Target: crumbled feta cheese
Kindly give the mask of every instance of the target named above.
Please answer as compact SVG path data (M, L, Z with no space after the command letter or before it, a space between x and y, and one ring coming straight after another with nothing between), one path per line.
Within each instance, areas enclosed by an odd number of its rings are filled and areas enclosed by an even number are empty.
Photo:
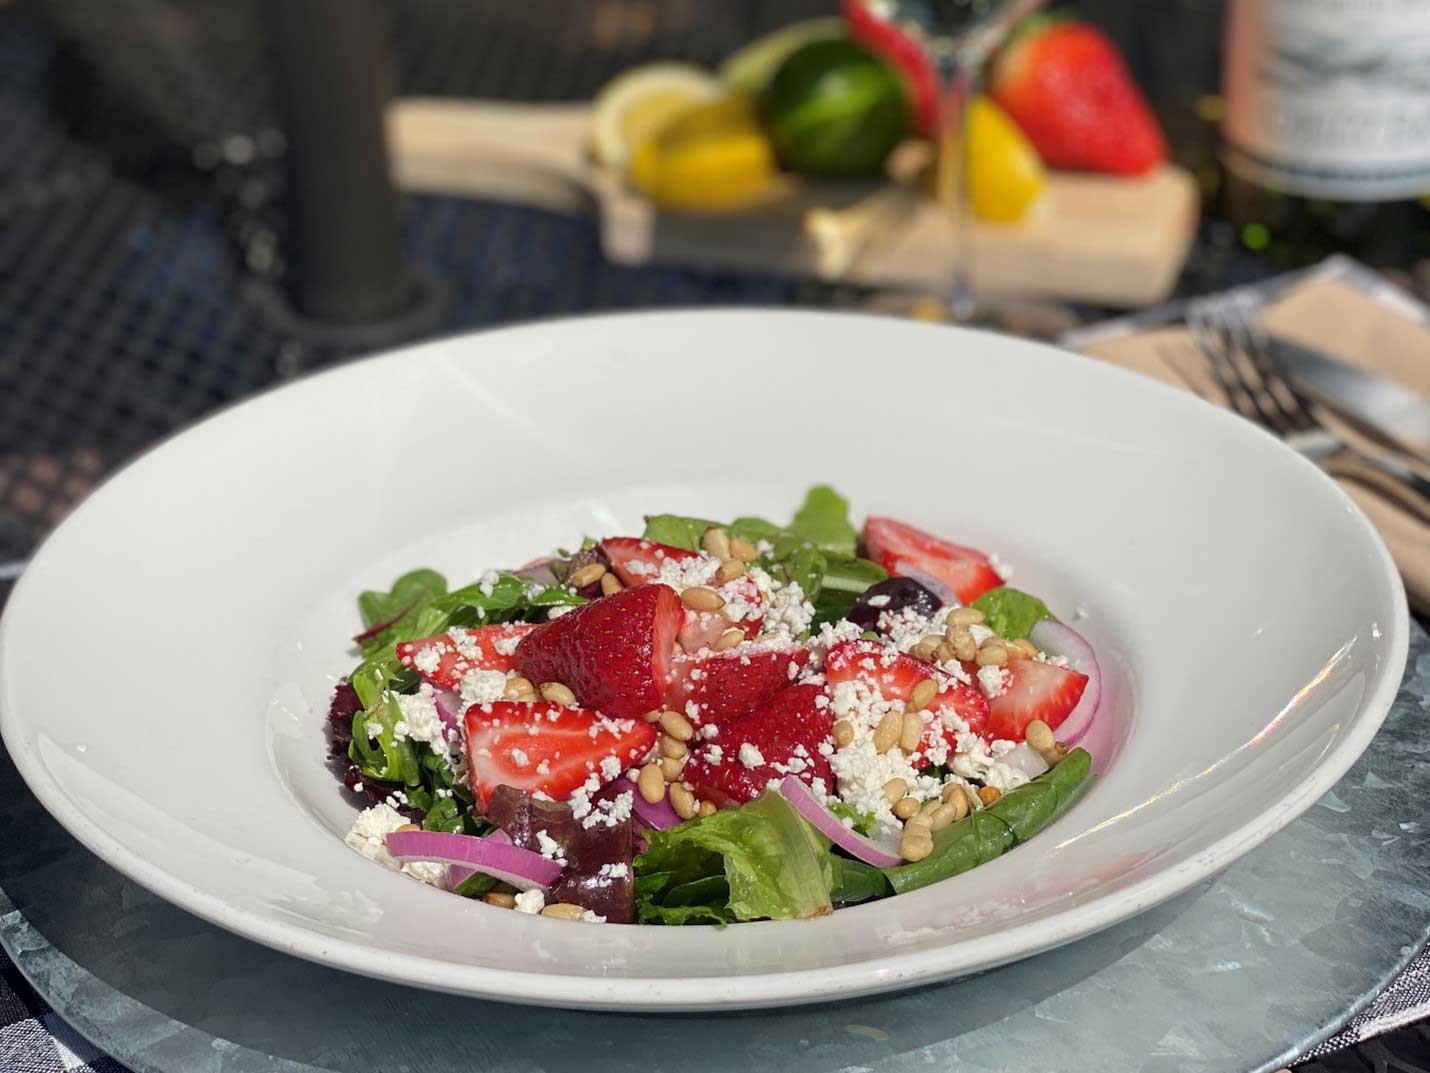
M576 610L577 605L558 605L547 608L547 616L548 620L554 620L561 617L566 614Z
M493 641L493 647L496 652L504 656L509 656L514 654L524 635L518 632L517 634L507 637L500 637Z
M530 760L528 754L519 748L512 748L509 755L513 764L521 769L530 766Z
M605 923L607 918L605 916L597 914L590 910L584 910L578 919L583 922L592 923Z
M720 765L723 761L723 748L716 744L712 744L706 747L705 754L707 763L714 765Z
M535 832L540 855L545 858L564 867L567 861L561 851L561 846L549 834L544 828Z
M440 756L446 752L446 726L436 708L434 688L424 682L418 692L410 695L398 695L396 699L401 716L400 720L394 725L394 735L399 739L405 738L429 744Z
M495 586L500 579L499 572L492 570L488 570L483 573L478 582L478 587L484 596L490 597L493 593Z
M545 906L545 896L541 888L534 888L530 890L518 893L515 897L515 909L519 912L530 914L539 914Z
M427 674L435 673L440 665L441 657L439 649L435 644L419 651L413 659L413 664L418 671Z
M981 646L986 641L996 635L994 631L986 626L981 624L973 624L969 626L969 631L975 643Z
M876 608L882 608L887 606L891 601L890 595L881 593L868 597L867 602L868 606Z
M978 669L977 677L980 688L987 699L992 699L1002 695L1006 690L1006 672L999 666L985 666Z
M349 846L365 857L393 870L400 870L410 877L431 885L440 886L444 883L447 870L445 865L428 862L413 862L402 866L386 849L386 836L410 822L389 804L380 803L362 811L344 840Z
M484 669L474 669L466 673L462 678L460 684L460 695L466 704L488 704L503 699L509 676L503 671Z
M605 756L600 762L599 769L604 779L608 781L613 780L621 774L622 766L618 757L614 756Z
M766 598L765 615L761 625L760 642L792 644L798 636L808 630L814 615L814 608L797 582L791 582L781 587L773 589Z
M598 876L612 879L621 878L626 878L629 874L629 867L623 862L616 862L602 865L598 871Z
M738 753L738 758L741 764L748 768L753 768L764 765L765 761L761 751L753 744L749 742L741 743Z

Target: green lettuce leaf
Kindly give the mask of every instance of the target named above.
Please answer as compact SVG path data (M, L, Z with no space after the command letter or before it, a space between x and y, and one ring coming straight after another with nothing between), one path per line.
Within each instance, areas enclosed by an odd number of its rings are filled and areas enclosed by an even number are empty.
M701 539L706 531L719 523L703 519L669 514L647 516L643 538L661 543L694 551L699 550Z
M358 596L358 607L364 625L367 629L396 617L420 605L425 605L446 592L447 584L443 575L431 569L421 568L400 576L388 591L365 591Z
M659 832L648 832L649 849L635 860L637 917L644 923L720 922L811 917L831 912L830 887L834 876L831 857L820 835L779 795L769 791L755 801ZM714 881L723 876L727 891L723 906L716 903L722 888ZM697 904L676 904L692 900Z
M823 550L849 556L854 554L857 534L848 517L848 501L828 485L816 485L809 490L804 503L796 513L789 527L796 536Z
M1033 627L1042 619L1054 617L1042 600L1019 590L1004 586L987 591L971 605L984 613L987 626L998 634L1009 639L1026 638Z
M838 906L848 905L891 895L892 889L888 879L882 870L872 865L831 853L830 858L833 871L833 881L831 889L831 901Z
M409 787L421 786L421 765L410 741L397 739L394 732L395 726L403 718L394 693L384 691L375 703L354 716L352 741L349 750L350 759L356 764L364 777L380 782L399 783Z

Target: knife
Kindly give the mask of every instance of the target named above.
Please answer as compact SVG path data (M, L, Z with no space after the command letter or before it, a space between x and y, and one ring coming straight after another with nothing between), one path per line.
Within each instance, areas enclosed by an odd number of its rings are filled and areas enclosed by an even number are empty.
M1267 354L1280 373L1295 386L1358 427L1401 450L1423 458L1430 449L1430 401L1397 382L1351 365L1289 339L1272 335L1267 338Z

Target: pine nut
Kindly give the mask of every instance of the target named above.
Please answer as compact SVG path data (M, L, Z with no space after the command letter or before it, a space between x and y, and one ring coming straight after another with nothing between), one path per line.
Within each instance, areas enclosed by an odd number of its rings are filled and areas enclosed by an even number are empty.
M923 722L919 712L906 711L902 716L899 742L899 746L904 753L909 754L913 753L918 747L923 735Z
M578 568L570 574L566 581L569 588L580 589L597 582L607 573L606 567L601 562L590 562Z
M713 647L716 652L725 651L737 646L745 640L745 633L740 628L731 628L724 632Z
M905 796L893 804L892 809L894 816L901 820L907 820L919 812L920 804L916 798Z
M540 915L567 920L579 920L585 911L581 906L571 903L556 903L544 906Z
M961 629L951 637L949 642L953 647L957 658L961 661L970 661L976 658L978 650L978 644L969 632L965 629Z
M945 639L943 635L935 633L931 633L921 638L919 643L929 645L935 648Z
M959 659L957 649L954 644L945 640L940 643L936 649L934 655L935 662L946 665Z
M685 762L682 758L661 757L658 763L664 780L668 783L676 781L682 773Z
M694 729L688 719L678 711L668 710L662 713L659 718L659 725L665 733L681 742L689 742L694 735Z
M854 731L852 725L846 720L841 719L835 723L832 729L832 737L837 748L844 748L851 744L854 738Z
M887 781L882 788L882 793L886 800L892 805L897 802L906 795L908 788L907 780L899 777L895 777Z
M951 804L940 804L930 815L930 827L934 832L949 826L958 818L957 807ZM967 805L965 801L964 805L965 813Z
M946 622L960 626L966 626L985 623L985 615L981 610L971 607L961 607L951 610L946 618Z
M737 559L731 558L725 558L721 563L716 575L717 579L722 585L745 575L747 571L746 564Z
M1020 638L1012 643L1022 655L1023 658L1030 659L1035 659L1039 656L1039 651L1033 643L1025 638Z
M931 822L932 815L940 806L940 801L936 799L932 799L924 802L921 807L920 812L916 818L921 822L926 823Z
M657 708L645 713L642 718L648 723L657 723L663 714L663 709Z
M729 539L729 553L735 558L748 564L754 562L758 557L758 552L754 544L744 538L736 536Z
M608 596L623 591L624 585L616 575L608 572L601 577L600 582L600 587L603 594Z
M724 607L726 601L716 592L710 588L702 586L693 586L685 589L681 592L681 600L685 605L693 610L705 612L712 612L717 611Z
M697 815L702 818L712 815L718 810L714 803L708 800L704 800L700 804Z
M685 743L667 734L661 734L659 748L662 756L678 760L683 758L689 753Z
M902 715L898 712L890 711L883 716L873 733L873 745L878 754L885 754L896 745L899 739L902 726Z
M1066 744L1055 741L1050 749L1040 753L1044 760L1050 767L1054 767L1067 757L1069 750Z
M906 827L899 844L899 853L906 861L915 862L924 859L930 855L933 849L932 835L928 827L921 825L917 825L910 828Z
M557 682L548 682L541 685L539 691L542 698L549 702L565 706L575 706L576 698L573 692L564 684Z
M729 558L731 551L731 541L723 529L712 526L705 531L702 537L701 544L702 549L709 554L721 559Z
M956 822L967 816L970 806L965 788L960 784L954 783L947 788L943 796L943 801L945 806L952 809L952 821Z
M1002 795L1000 790L992 786L985 786L980 788L977 792L979 798L985 806L993 805Z
M931 662L936 658L937 644L930 644L928 640L924 639L917 643L910 649L909 654L914 658L926 662Z
M423 829L417 824L407 823L395 828L392 833L400 833L420 831Z
M1043 720L1032 720L1024 727L1025 739L1032 748L1040 753L1053 747L1055 740L1051 729Z
M503 692L504 699L513 700L519 699L524 694L530 693L534 695L534 687L528 679L519 676L508 680Z
M923 709L932 701L939 691L939 684L933 678L925 678L915 685L906 704L906 711L915 712Z
M670 804L680 819L690 819L698 815L699 805L692 792L683 784L678 782L670 784L669 791Z
M978 649L974 660L978 666L1003 666L1008 660L1008 650L1001 644L996 644L990 641Z
M660 765L656 763L648 763L641 768L637 782L638 790L645 801L652 804L659 802L666 796L666 783Z
M510 909L514 908L516 903L514 894L498 891L491 891L483 895L482 900L486 904L501 908Z

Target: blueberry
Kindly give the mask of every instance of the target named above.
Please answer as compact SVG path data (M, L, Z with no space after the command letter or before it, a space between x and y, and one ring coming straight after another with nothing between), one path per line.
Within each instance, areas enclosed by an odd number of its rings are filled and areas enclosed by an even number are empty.
M873 585L859 596L848 618L866 629L877 629L880 615L885 612L896 612L906 609L913 609L923 616L931 617L942 605L938 597L927 588L916 581L903 577L890 577Z

